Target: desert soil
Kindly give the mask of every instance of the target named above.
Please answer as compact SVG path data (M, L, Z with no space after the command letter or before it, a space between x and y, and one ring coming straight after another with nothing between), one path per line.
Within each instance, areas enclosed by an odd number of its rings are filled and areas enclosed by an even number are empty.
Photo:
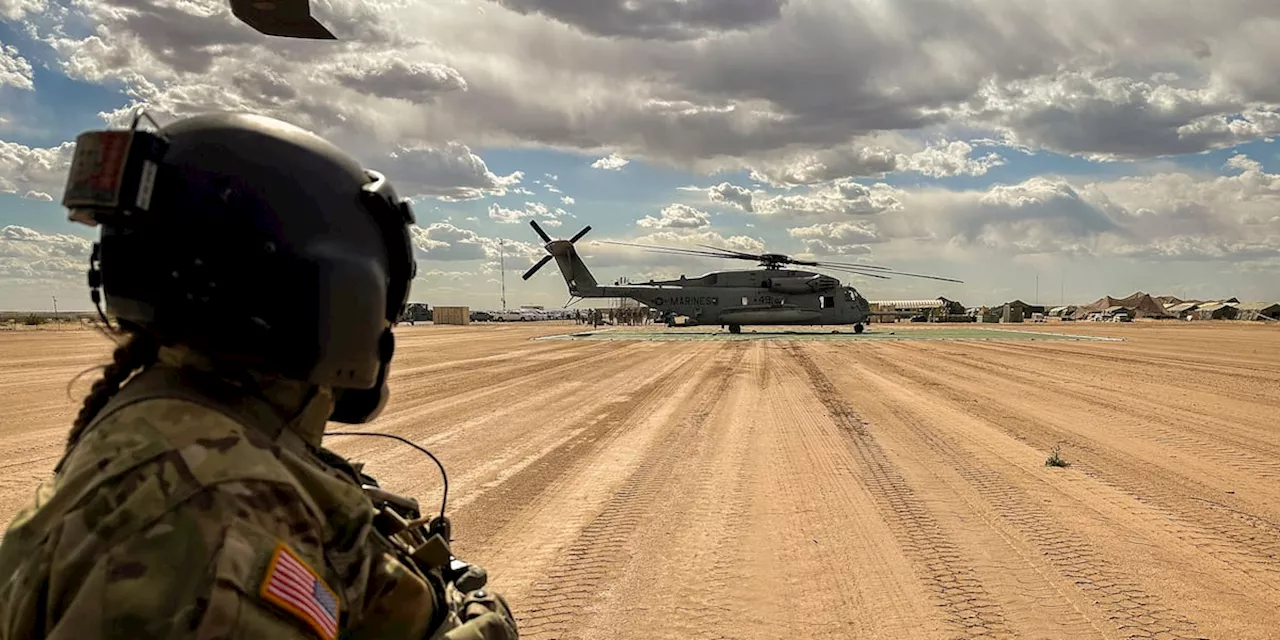
M410 437L433 450L450 470L457 552L489 569L492 586L509 597L526 638L1275 638L1280 618L1280 328L1209 323L1106 326L1077 322L1070 331L1122 337L1124 342L638 342L530 341L573 326L404 327L390 406L369 429ZM65 392L72 377L107 358L108 341L92 332L1 334L0 524L6 524L55 462L77 406ZM390 489L437 501L440 480L430 461L402 445L379 439L335 438L329 446L359 460ZM1045 459L1056 445L1070 467L1046 467ZM71 389L79 397L97 374L92 372Z

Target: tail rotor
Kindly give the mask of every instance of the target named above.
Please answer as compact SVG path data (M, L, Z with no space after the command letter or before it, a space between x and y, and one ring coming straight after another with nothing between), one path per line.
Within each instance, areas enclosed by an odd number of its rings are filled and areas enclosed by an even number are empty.
M544 247L548 253L521 276L523 280L527 280L534 275L537 271L554 258L561 255L568 255L573 248L573 244L584 236L592 229L588 225L568 240L553 240L540 226L535 220L530 220L530 225L545 243Z

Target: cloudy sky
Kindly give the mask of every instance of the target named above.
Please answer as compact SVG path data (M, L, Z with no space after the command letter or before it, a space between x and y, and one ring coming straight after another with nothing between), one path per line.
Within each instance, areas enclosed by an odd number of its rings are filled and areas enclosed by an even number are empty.
M0 0L0 309L35 309L88 307L83 271L93 231L68 222L58 205L73 138L83 130L118 124L141 104L163 121L209 110L261 111L315 130L391 176L402 194L415 196L420 273L412 298L431 303L499 307L500 252L506 255L507 304L561 305L568 296L553 267L525 283L518 275L542 254L528 219L565 238L590 223L580 248L600 281L691 274L752 264L634 253L590 241L612 239L690 246L700 243L870 263L961 278L964 285L906 279L853 281L870 299L947 296L973 305L1023 297L1053 304L1142 291L1191 297L1280 298L1280 144L1280 3L1270 0L1182 3L1144 0L314 0L313 12L340 40L302 41L264 37L233 19L222 1L205 0Z

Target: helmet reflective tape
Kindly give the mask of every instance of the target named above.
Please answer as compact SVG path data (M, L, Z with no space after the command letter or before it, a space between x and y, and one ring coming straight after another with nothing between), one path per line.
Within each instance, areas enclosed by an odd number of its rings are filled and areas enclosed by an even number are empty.
M73 159L61 203L70 210L70 219L92 226L110 222L111 217L150 210L157 171L169 144L164 138L153 133L137 130L118 131L93 131L82 133L77 137Z

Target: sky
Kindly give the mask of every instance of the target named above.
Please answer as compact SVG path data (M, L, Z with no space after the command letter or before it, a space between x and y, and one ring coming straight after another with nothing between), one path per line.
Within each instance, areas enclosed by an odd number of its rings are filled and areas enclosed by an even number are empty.
M336 42L265 37L233 18L224 0L0 0L0 310L90 309L84 270L96 230L69 221L59 203L75 137L84 130L121 127L140 106L162 123L213 110L269 114L314 131L390 177L400 194L414 198L419 275L412 285L412 301L493 309L521 305L562 306L569 298L554 264L526 282L520 274L545 253L528 220L563 238L592 226L577 246L598 281L640 280L755 267L751 262L662 255L597 242L611 240L691 247L703 244L810 259L859 262L961 279L961 284L906 278L867 280L834 273L873 300L946 296L972 306L1019 298L1044 304L1082 302L1141 291L1200 299L1280 300L1280 110L1280 3L1269 0L1174 4L1149 0L312 0L313 14L337 36Z

